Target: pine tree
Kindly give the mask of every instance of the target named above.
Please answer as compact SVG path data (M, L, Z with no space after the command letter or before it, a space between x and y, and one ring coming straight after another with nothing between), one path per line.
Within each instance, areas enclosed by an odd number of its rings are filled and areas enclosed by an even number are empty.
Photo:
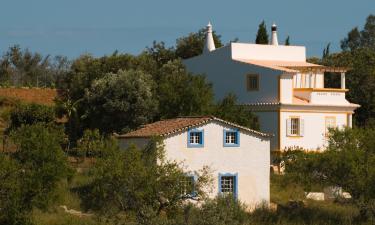
M290 45L290 38L288 35L285 41L285 45L288 46Z
M327 45L323 50L323 56L322 57L323 59L330 55L330 44L332 43L328 43Z
M256 37L256 44L268 44L269 42L269 35L268 35L264 19L259 25L258 31Z

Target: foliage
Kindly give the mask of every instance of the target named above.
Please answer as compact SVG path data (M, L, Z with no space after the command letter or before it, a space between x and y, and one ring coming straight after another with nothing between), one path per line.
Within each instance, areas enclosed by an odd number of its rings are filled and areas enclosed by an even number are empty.
M193 57L202 54L206 37L206 28L201 28L198 32L192 33L184 37L178 38L176 41L176 56L179 58L185 59ZM221 36L219 35L214 31L212 32L214 43L216 48L222 47L223 45L222 41L220 40Z
M157 92L159 103L159 118L171 118L179 116L200 115L206 114L209 111L213 101L213 94L212 85L208 83L205 77L200 75L193 75L187 72L186 69L178 59L167 63L161 69L161 77L158 83Z
M288 154L285 160L286 164L286 173L296 178L295 180L303 183L309 189L313 183L320 183L327 186L341 187L350 193L354 201L360 208L362 217L371 216L375 216L375 212L373 208L375 197L375 168L372 166L375 162L375 153L374 149L375 133L375 129L354 129L346 128L343 130L331 130L328 147L326 151L322 153L305 153L301 151Z
M62 138L62 130L54 128L51 126L47 127L42 123L30 125L24 125L11 133L11 137L16 146L16 150L13 154L6 155L0 152L0 224L28 224L32 222L30 219L30 213L33 208L37 208L45 210L53 203L57 200L57 188L61 180L66 179L71 173L67 163L66 159L60 146Z
M21 170L21 166L14 160L0 152L0 180L1 178L0 187L0 224L10 224L8 225L17 224L27 224L28 220L27 215L28 217L27 211L23 205L22 193L23 189L22 184L22 180L18 178L23 175Z
M80 138L77 142L76 152L78 156L82 157L87 157L100 156L101 154L102 149L104 148L103 143L103 138L100 134L98 129L94 129L96 130L85 130L81 139Z
M213 112L212 114L217 117L223 119L252 129L259 130L259 123L257 118L246 106L238 104L237 99L237 97L233 94L229 94L226 96L214 106Z
M45 57L38 53L32 53L27 49L23 50L17 45L16 45L9 48L9 49L0 60L0 83L7 85L20 86L53 87L65 76L70 64L66 57L61 56L57 56L52 59L49 55Z
M269 37L266 26L264 19L259 25L256 37L255 43L258 44L268 44L269 42Z
M163 149L157 141L153 141L144 150L138 149L133 145L121 152L115 142L108 142L103 154L102 158L98 160L93 169L93 182L89 185L88 190L89 195L86 198L86 205L92 209L100 212L106 215L115 215L122 212L132 211L137 215L138 221L147 221L163 212L167 212L181 206L186 196L181 194L185 185L180 181L185 178L185 174L180 165L175 162L165 160L163 154ZM205 197L202 188L211 181L208 175L207 169L203 169L201 174L197 173L198 179L194 189L200 197Z
M61 148L62 141L64 140L64 135L61 129L50 126L46 126L43 124L35 124L33 125L25 125L16 130L11 133L11 138L14 144L17 146L14 155L14 159L20 163L23 172L22 181L24 196L24 205L30 209L34 206L40 208L44 209L57 198L55 191L60 180L66 178L70 173L65 156Z
M139 70L120 71L116 74L110 73L103 77L94 81L91 86L86 92L84 99L88 107L86 109L84 122L88 123L87 127L92 128L97 128L102 132L108 134L112 133L113 131L118 132L124 129L133 129L142 124L149 122L155 114L157 109L157 103L153 96L153 88L154 84L151 76Z
M351 51L355 50L359 48L370 48L375 51L375 15L372 15L372 14L367 17L365 25L364 24L364 29L360 31L357 27L353 28L348 34L346 38L344 38L341 42L341 48L345 51Z
M290 36L286 36L288 37L285 39L285 44L283 45L289 46L290 44Z
M38 123L42 123L49 124L54 122L55 120L55 113L53 107L35 104L19 104L14 108L13 108L10 114L10 122L9 126L8 131L9 132L18 128L22 126L23 125L30 125Z

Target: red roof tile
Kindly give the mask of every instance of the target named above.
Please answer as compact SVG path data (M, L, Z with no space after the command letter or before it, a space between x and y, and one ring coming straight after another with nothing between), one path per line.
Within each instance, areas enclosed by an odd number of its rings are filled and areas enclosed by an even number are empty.
M173 119L162 120L154 123L148 124L134 131L125 134L119 135L115 135L119 138L143 137L164 136L188 129L189 128L194 127L205 124L210 121L215 121L219 122L248 131L261 136L271 136L268 134L262 133L242 126L222 120L213 116L204 116L200 117L181 117Z

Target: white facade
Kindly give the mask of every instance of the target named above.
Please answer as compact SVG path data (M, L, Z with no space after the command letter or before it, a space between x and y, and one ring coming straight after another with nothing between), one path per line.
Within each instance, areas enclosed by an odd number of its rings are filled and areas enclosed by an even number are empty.
M270 200L270 137L256 134L243 129L238 129L238 146L229 147L224 145L224 131L237 129L238 128L218 121L212 121L205 124L180 131L163 137L163 142L167 159L182 162L187 171L197 171L201 169L205 166L209 166L212 172L213 181L212 188L209 193L209 197L215 197L220 191L220 175L231 175L236 176L236 191L235 195L241 201L245 203L252 208L261 204L268 204ZM201 147L193 147L189 146L189 134L192 130L203 132L203 142ZM148 138L119 138L121 148L126 148L130 143L134 143L141 147L147 143Z
M263 45L244 43L231 43L223 47L183 61L189 71L196 74L205 74L208 81L212 83L216 99L221 99L229 93L236 94L240 103L246 105L259 116L261 132L272 132L275 136L271 143L271 149L275 151L283 150L290 147L301 147L307 150L323 149L326 144L326 132L327 126L341 127L352 126L352 114L359 105L353 104L346 100L345 95L348 90L345 87L345 68L330 68L306 62L306 48L301 46ZM324 82L324 72L334 72L341 73L341 88L326 88ZM255 85L255 81L249 81L249 76L256 76L258 84L256 88L248 87L249 82L254 82L249 85ZM293 130L293 134L289 132L288 121L299 128L298 131ZM298 122L291 118L299 118Z

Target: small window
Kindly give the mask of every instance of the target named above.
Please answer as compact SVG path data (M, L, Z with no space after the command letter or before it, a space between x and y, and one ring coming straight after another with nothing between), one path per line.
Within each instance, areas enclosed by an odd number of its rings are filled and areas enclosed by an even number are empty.
M299 135L300 131L299 133L300 128L299 130L300 124L300 119L298 118L291 118L291 135Z
M188 147L203 147L204 139L204 134L203 130L189 130L188 133Z
M219 174L219 191L221 194L228 195L230 194L234 196L235 197L237 197L237 182L238 182L237 178L237 174Z
M181 195L187 197L192 197L196 196L195 187L195 177L193 176L185 176L181 181Z
M239 146L239 131L237 130L224 130L224 146Z
M259 89L259 76L255 74L248 74L247 77L247 91L258 91Z
M326 117L325 120L325 136L328 136L329 132L330 127L331 128L335 128L336 126L336 118L334 117Z
M298 117L292 117L287 120L287 136L294 136L299 137L304 136L304 121Z

